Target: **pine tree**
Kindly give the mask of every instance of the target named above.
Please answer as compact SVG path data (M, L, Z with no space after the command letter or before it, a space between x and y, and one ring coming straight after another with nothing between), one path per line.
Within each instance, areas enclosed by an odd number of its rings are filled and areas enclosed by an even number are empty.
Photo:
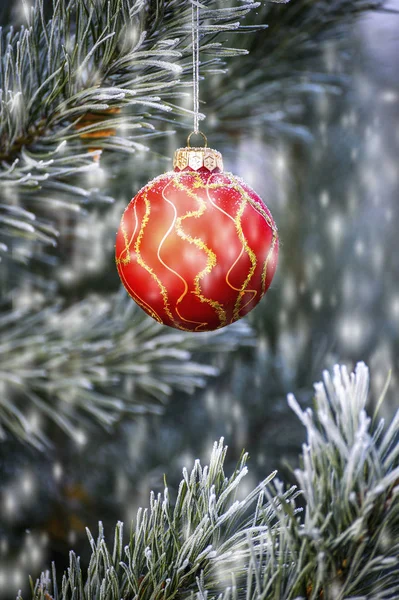
M302 410L293 396L289 396L289 403L307 430L307 443L303 445L301 468L294 472L299 486L286 487L273 473L247 494L239 489L247 472L245 453L230 478L225 476L223 467L227 449L222 440L214 446L209 465L204 467L196 460L190 474L185 468L175 501L171 501L167 486L162 495L151 494L149 509L139 509L126 546L121 522L116 527L113 546L107 544L101 523L97 541L88 533L92 554L86 575L75 552L70 552L70 563L58 589L55 565L32 586L32 597L36 600L52 597L56 600L101 598L109 600L132 597L151 599L158 598L202 598L286 600L304 598L332 600L337 598L394 599L399 593L399 441L398 434L399 410L387 429L382 418L377 420L378 406L372 418L365 411L368 394L368 368L359 362L355 373L349 374L345 368L336 367L333 378L325 371L324 381L315 385L315 409Z
M50 554L61 568L66 546L74 545L82 554L83 525L93 526L94 505L108 528L117 511L128 519L125 495L134 493L144 503L148 488L159 486L160 466L164 464L173 489L182 449L198 456L214 434L197 405L205 402L215 424L233 432L227 468L231 468L247 438L256 440L259 450L253 478L288 454L295 456L301 433L281 404L281 398L293 388L304 402L309 398L309 384L329 358L330 346L303 345L301 336L304 315L323 331L328 317L330 334L334 333L338 313L316 316L307 298L283 332L279 324L281 294L272 292L265 311L260 307L255 317L213 335L189 336L163 330L143 315L119 289L112 258L115 229L124 206L138 187L169 166L168 157L190 128L190 4L174 1L65 1L39 3L18 13L13 5L2 7L1 85L0 166L1 341L0 350L0 472L6 519L0 525L0 583L6 571L6 597L20 586L9 583L29 551L21 531L47 529L51 536L51 551L35 537L36 554L43 560L22 567L36 573ZM202 2L202 97L213 139L233 165L245 152L245 141L278 144L275 159L292 157L281 178L296 192L289 207L276 207L284 236L295 249L281 266L300 288L310 244L297 245L299 216L314 205L305 196L304 167L312 138L305 116L322 97L337 98L348 82L344 69L328 70L316 56L332 44L338 57L345 56L333 40L344 40L361 11L381 6L381 2L297 1L279 6L267 3L206 1ZM34 498L35 509L28 503L30 477L24 479L23 493L15 482L31 470L41 492ZM316 598L327 584L310 577L306 592ZM187 442L175 423L177 414L189 415L185 421ZM299 342L294 360L289 344ZM237 152L236 139L243 140L243 151ZM264 438L274 440L266 452ZM169 413L165 401L173 397ZM107 493L112 485L120 491Z
M129 393L113 393L116 381L131 387L134 383L159 401L170 393L170 388L192 390L204 383L203 376L215 374L214 368L187 364L189 343L187 336L172 337L175 350L171 361L161 351L163 344L161 329L139 324L136 335L132 326L138 315L131 306L125 308L115 296L75 303L62 312L51 275L60 256L47 250L58 239L60 222L83 210L85 205L99 206L112 200L97 188L89 187L85 174L98 178L100 154L104 149L113 170L121 152L135 155L147 149L143 142L162 133L162 125L169 122L163 115L182 115L190 113L174 102L182 96L192 70L187 59L190 52L189 3L176 12L176 2L157 2L149 9L148 3L113 0L109 2L55 2L50 20L46 20L43 0L26 12L27 25L15 31L12 27L3 34L1 83L2 95L1 113L2 203L1 221L6 275L12 284L6 284L4 304L16 298L17 310L5 313L4 380L6 387L16 385L24 398L70 433L78 416L70 413L83 404L101 423L110 424L115 413L144 408L127 406ZM208 9L203 12L204 39L218 32L240 29L239 20L257 3L249 3L222 9ZM21 438L37 443L37 435L16 402L5 399L1 406L1 422ZM128 368L121 358L133 342L142 354L144 339L148 341L145 367ZM248 336L248 329L239 325L224 333L215 347L233 348ZM216 55L204 63L210 67L221 62L217 54L235 54L233 49L222 49L219 43L204 44L205 50ZM112 347L113 342L119 348L108 365L95 362L99 348ZM52 409L53 391L58 385L61 411ZM34 306L20 306L31 293L39 294ZM209 347L209 335L196 338L205 353ZM26 291L17 287L27 275L31 283ZM65 357L54 371L53 362L59 352ZM185 361L185 368L176 375L176 361ZM112 330L117 334L113 341L107 338ZM65 338L65 328L70 329L70 339ZM58 381L57 386L51 385L51 376ZM158 373L151 377L152 364ZM88 312L97 316L87 321ZM98 334L105 327L105 338ZM41 273L42 264L50 268ZM33 357L35 367L29 368ZM39 293L45 291L45 300Z

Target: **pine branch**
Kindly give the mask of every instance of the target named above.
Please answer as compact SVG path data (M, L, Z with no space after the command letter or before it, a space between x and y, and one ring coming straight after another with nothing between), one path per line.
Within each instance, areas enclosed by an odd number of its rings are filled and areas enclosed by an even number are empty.
M112 0L107 10L91 0L75 0L67 5L61 0L55 4L53 20L45 22L41 0L31 10L28 28L3 33L1 78L2 96L0 116L0 152L5 160L0 168L0 178L3 200L0 204L0 232L4 237L0 253L6 253L13 239L20 237L56 245L57 229L42 217L42 195L52 198L61 194L64 207L74 209L78 203L107 201L96 187L89 187L83 176L98 168L97 159L103 148L110 153L136 153L145 147L145 140L163 132L158 129L173 116L188 117L191 111L179 108L172 100L185 94L191 75L189 23L190 5L176 0L156 1L149 11L145 0L136 0L131 10L127 0ZM358 12L383 7L383 0L346 2L342 0L331 2L300 0L282 7L264 3L256 25L240 26L239 21L260 3L245 2L237 6L214 10L212 0L206 0L202 5L202 76L217 72L221 75L220 88L226 91L218 98L212 98L212 110L221 130L234 132L262 124L263 131L270 137L289 135L310 139L308 131L297 123L305 95L323 92L338 93L346 81L344 73L320 72L320 63L309 69L324 42L344 36ZM269 21L270 28L265 35L249 35L239 42L245 49L229 48L214 40L215 35L229 31L244 34L261 29L265 20ZM230 66L227 76L224 61L226 57L246 54L249 49L255 69L246 67L245 58ZM233 47L237 44L236 37L232 37ZM76 29L77 15L81 25Z
M147 0L71 0L54 0L52 19L45 21L43 0L36 0L34 7L27 14L27 26L0 32L0 178L3 200L0 204L0 224L5 240L3 252L8 240L19 236L48 243L56 243L57 232L43 221L40 209L40 195L65 194L64 204L103 199L98 190L88 188L82 176L99 166L94 161L103 147L112 152L134 153L143 148L142 139L155 134L155 125L162 125L162 114L188 116L192 112L182 108L168 99L181 97L191 75L190 50L190 2L182 4L176 0L155 1L155 9L148 10ZM222 9L212 9L212 0L205 0L201 26L205 43L208 36L240 29L240 20L259 3L249 2ZM209 64L221 64L219 46L207 49L213 56ZM33 198L37 204L28 213L24 208ZM241 52L228 48L230 55Z
M224 476L223 465L226 451L221 442L214 446L209 467L202 468L197 460L189 477L185 469L173 510L166 487L164 497L151 495L149 510L140 509L127 546L123 546L122 523L117 524L113 550L108 548L101 525L97 543L88 532L92 553L88 573L84 575L79 559L71 551L69 569L64 573L61 589L57 591L55 566L51 575L45 572L32 588L32 599L43 600L91 599L118 600L131 597L143 599L204 598L262 600L292 600L302 598L330 600L356 598L364 600L389 600L399 594L399 445L398 432L399 410L388 428L384 432L384 421L368 417L365 410L368 391L368 370L362 362L350 377L344 367L336 367L332 380L326 372L323 383L316 384L315 411L301 409L293 397L289 396L289 403L307 429L308 443L303 446L302 467L294 472L302 491L288 490L272 474L242 500L235 499L246 471L246 454L229 480ZM305 506L304 517L295 501L300 493Z
M57 598L110 598L139 597L145 600L158 598L189 597L197 587L196 580L205 581L216 591L224 580L229 580L233 561L237 561L236 568L243 573L250 556L248 537L256 541L266 529L265 520L271 528L276 521L276 512L269 502L265 502L262 488L268 485L274 475L270 476L240 501L236 499L243 478L247 472L246 466L247 454L243 454L241 461L230 479L225 476L223 466L227 449L221 440L213 449L209 465L203 468L197 460L190 474L184 469L176 500L172 509L167 487L163 496L151 494L149 509L140 509L127 546L123 546L122 523L116 526L113 550L107 548L101 524L97 542L88 534L93 553L85 578L79 560L74 553L70 552L70 568L63 578L60 593L50 582L48 574L44 574L32 591L35 598L45 598L47 592ZM287 498L292 495L293 490L286 494ZM53 582L57 578L53 570Z
M0 436L5 439L7 432L41 449L50 443L46 436L46 420L61 428L79 443L83 444L86 436L82 429L89 429L93 420L108 430L125 415L133 416L148 413L162 414L162 407L175 390L191 394L197 389L205 386L209 378L219 374L220 369L209 365L209 356L232 352L239 347L253 344L252 331L246 323L241 322L227 329L198 335L168 330L145 315L122 289L120 294L106 298L90 297L64 311L59 303L36 311L15 310L5 314L0 320L1 342L0 349L0 383L2 387L0 401ZM193 360L200 358L206 354L206 362Z
M267 2L263 4L257 19L270 25L263 36L244 35L243 46L249 50L249 57L232 62L227 73L221 76L220 87L228 91L221 97L212 97L212 109L219 125L218 132L231 132L236 136L238 132L251 131L260 127L269 139L283 139L287 137L311 141L309 131L301 125L301 115L304 109L307 96L321 94L340 94L349 81L346 71L337 66L348 61L346 42L357 17L366 11L383 9L384 0L355 0L351 3L344 0L297 0L283 7L273 5ZM325 60L323 65L323 54L335 58L332 66ZM235 81L236 85L232 87L230 81ZM252 68L253 63L257 65L256 69Z
M384 419L376 421L378 406L372 419L366 412L369 382L368 368L361 362L350 376L344 367L335 367L333 378L325 371L324 382L316 384L315 409L302 410L291 394L288 399L290 405L307 429L307 443L303 445L301 468L294 471L302 493L301 502L306 504L304 518L294 518L295 502L284 503L279 515L278 535L274 532L267 535L263 543L260 560L253 562L250 579L254 592L251 599L262 597L272 600L302 598L330 600L355 598L365 600L382 600L396 598L399 591L399 438L398 433L399 409L388 428L384 430ZM276 487L281 497L282 486L277 483ZM278 563L276 566L276 550L278 546Z
M191 77L191 3L174 0L156 1L150 8L146 0L78 0L54 2L51 21L45 20L43 0L38 0L27 16L29 27L0 33L0 85L2 89L0 112L1 193L0 212L0 253L12 261L28 267L33 264L32 258L47 259L40 251L40 244L56 246L58 234L55 215L58 210L80 212L86 204L114 201L96 188L88 187L87 175L95 175L101 151L133 153L144 148L143 138L157 134L164 114L186 116L192 114L171 102L170 94L181 95ZM167 335L162 358L157 359L138 350L137 371L121 373L116 363L128 348L118 313L107 309L100 340L96 313L72 338L63 324L75 319L80 320L83 311L92 307L93 300L88 300L64 313L56 303L45 310L5 313L4 358L1 379L5 385L0 403L0 424L20 438L42 447L47 441L41 428L35 430L37 413L47 416L72 435L78 421L88 422L88 416L109 427L125 412L159 411L160 407L142 396L143 392L160 403L174 390L192 391L205 383L205 377L217 374L211 367L194 363L182 366L190 340ZM203 43L219 32L240 30L240 21L257 3L248 2L221 9L214 9L212 0L205 0L202 15ZM219 337L229 347L247 343L249 329L241 327ZM175 374L176 360L165 366L166 343L176 343L180 375ZM219 46L211 51L210 64L222 64L223 58ZM109 331L115 331L116 357L108 346ZM133 384L142 392L139 400L132 402L130 388ZM78 429L76 438L83 439L83 433ZM126 323L136 315L133 308ZM203 337L200 345L203 350L206 342ZM83 351L77 350L77 338ZM33 426L29 416L33 409Z

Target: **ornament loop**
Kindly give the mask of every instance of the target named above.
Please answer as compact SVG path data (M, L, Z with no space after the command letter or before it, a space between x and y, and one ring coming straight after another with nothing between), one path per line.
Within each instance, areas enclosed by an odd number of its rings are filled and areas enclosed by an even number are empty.
M187 139L187 147L190 148L191 148L190 141L192 135L200 135L202 136L204 140L205 148L207 148L208 141L207 138L203 132L199 131L196 132L194 131L190 133Z

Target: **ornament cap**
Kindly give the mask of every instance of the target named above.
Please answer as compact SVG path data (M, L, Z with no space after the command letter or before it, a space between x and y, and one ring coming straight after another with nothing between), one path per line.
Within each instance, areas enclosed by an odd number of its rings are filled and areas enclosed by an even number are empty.
M176 149L174 156L173 165L175 171L194 170L194 171L207 170L210 172L219 172L223 171L223 162L221 153L216 150L206 147L196 147L186 146L188 147Z

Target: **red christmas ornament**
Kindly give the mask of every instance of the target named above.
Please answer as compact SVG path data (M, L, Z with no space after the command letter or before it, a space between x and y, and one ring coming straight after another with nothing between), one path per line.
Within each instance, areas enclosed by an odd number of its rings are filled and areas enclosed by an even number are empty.
M131 201L124 212L116 239L116 264L121 279L129 294L144 311L160 323L182 330L200 332L218 329L239 320L256 306L270 285L276 268L278 252L277 228L269 211L257 194L241 179L224 172L220 153L212 149L187 147L175 151L174 170L159 176L142 188Z

